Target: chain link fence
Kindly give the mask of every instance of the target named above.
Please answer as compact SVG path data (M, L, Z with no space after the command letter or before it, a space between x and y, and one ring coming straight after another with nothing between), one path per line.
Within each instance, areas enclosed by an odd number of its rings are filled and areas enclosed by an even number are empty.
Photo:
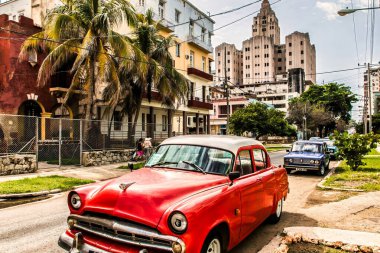
M110 121L101 121L93 120L89 121L77 119L33 117L18 115L0 115L0 167L5 157L11 157L20 156L26 159L31 156L36 164L35 167L39 166L42 168L66 165L82 165L82 157L84 152L109 151L113 151L135 149L137 141L141 139L150 138L153 145L158 144L170 136L177 135L181 135L181 133L174 133L169 134L170 125L150 123L134 125L130 123Z

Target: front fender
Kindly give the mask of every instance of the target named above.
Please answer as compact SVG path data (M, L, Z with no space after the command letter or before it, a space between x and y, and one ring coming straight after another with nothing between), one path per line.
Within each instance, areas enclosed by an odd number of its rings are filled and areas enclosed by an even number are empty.
M220 187L217 187L193 196L169 208L164 214L157 228L162 233L174 235L182 239L186 245L186 252L200 252L204 242L211 230L222 223L226 223L229 228L229 238L228 247L229 249L236 245L239 241L239 235L241 223L241 218L240 214L237 210L241 210L240 191L233 185L226 184ZM186 215L188 222L188 229L184 234L180 235L175 234L169 229L168 218L173 211L179 211Z

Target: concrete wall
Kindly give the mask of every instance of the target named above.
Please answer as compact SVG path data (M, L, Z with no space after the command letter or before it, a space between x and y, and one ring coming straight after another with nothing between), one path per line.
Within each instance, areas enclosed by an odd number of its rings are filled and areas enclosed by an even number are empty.
M117 163L126 162L130 161L131 158L134 152L134 150L129 149L129 150L107 151L84 152L82 158L82 164L87 167L92 166L107 165Z

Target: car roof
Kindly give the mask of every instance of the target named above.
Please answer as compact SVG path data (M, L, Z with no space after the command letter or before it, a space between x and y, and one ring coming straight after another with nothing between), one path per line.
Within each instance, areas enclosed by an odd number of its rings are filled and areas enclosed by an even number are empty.
M297 143L303 143L318 144L322 144L324 143L321 139L320 141L316 140L310 140L312 141L308 140L301 140L299 141L294 142Z
M163 141L160 145L189 145L206 146L208 147L222 149L230 151L235 154L237 153L238 149L242 147L255 145L263 147L262 143L258 141L251 138L242 137L234 136L209 135L208 135L188 135L184 136L180 136L169 138Z

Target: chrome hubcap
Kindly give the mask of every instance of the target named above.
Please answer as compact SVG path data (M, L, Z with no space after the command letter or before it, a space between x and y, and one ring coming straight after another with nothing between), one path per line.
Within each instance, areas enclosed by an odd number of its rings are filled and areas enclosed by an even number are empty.
M325 167L323 165L321 169L321 174L324 174L325 172Z
M276 208L276 213L277 217L280 217L282 210L282 206L283 200L282 199L278 201L277 210Z
M219 239L215 239L217 238L213 239L210 243L208 247L207 252L212 253L221 253L221 245Z

